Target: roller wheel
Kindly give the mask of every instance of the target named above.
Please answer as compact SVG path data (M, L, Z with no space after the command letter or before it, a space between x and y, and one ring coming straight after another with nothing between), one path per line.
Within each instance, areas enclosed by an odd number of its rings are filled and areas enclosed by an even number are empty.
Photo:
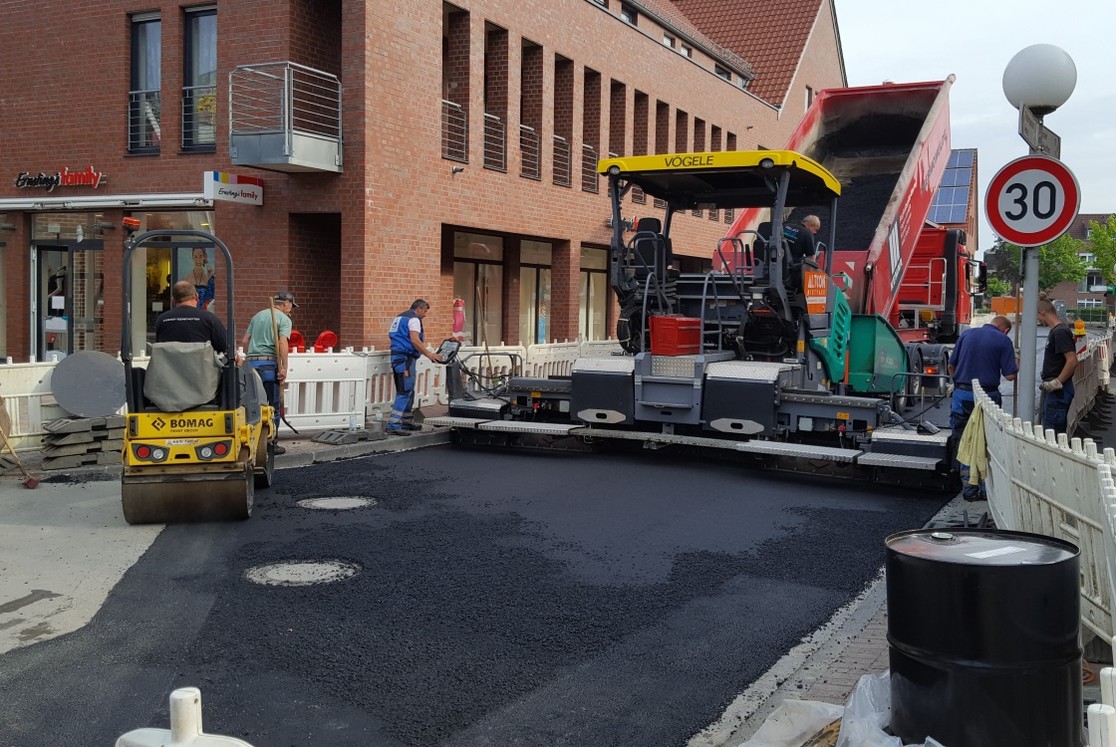
M238 476L230 479L211 479L195 476L185 479L169 478L157 481L122 481L122 507L125 520L128 524L172 523L198 521L243 520L250 517L254 500L255 468L248 462Z
M275 452L275 442L266 438L266 430L261 430L260 441L257 446L254 473L254 484L256 488L267 488L271 486L273 479Z

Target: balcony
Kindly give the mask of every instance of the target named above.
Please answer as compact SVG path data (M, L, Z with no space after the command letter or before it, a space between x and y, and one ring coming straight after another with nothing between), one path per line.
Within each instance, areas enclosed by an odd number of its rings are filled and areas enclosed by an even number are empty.
M342 172L341 86L337 76L290 62L238 66L229 74L229 106L230 158L233 164L285 172Z

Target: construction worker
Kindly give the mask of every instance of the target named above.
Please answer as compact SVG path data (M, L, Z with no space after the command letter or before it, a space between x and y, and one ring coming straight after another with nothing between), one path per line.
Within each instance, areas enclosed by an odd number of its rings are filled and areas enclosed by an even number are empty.
M175 283L172 289L173 308L163 312L156 318L155 329L156 342L210 342L216 353L225 353L227 348L226 331L219 318L211 312L199 308L199 295L193 283L185 280Z
M1068 425L1068 412L1075 392L1072 378L1078 364L1074 335L1070 327L1061 320L1053 303L1044 299L1038 302L1038 322L1049 328L1042 364L1040 389L1044 392L1042 412L1042 422L1044 429L1052 429L1059 433L1066 432Z
M988 324L967 330L960 335L946 369L953 378L953 393L951 399L950 423L954 439L960 439L966 427L975 406L972 381L977 379L982 390L998 405L1003 405L999 387L1001 378L1011 381L1016 378L1018 366L1013 343L1008 335L1012 327L1011 321L1005 316L996 316ZM983 486L967 484L968 465L961 464L961 474L964 485L963 498L970 501L981 500Z
M435 352L426 346L422 321L431 309L429 303L422 299L416 299L408 310L394 318L388 330L391 347L391 362L395 387L397 393L385 432L392 435L407 436L413 431L421 430L421 426L414 423L413 412L416 371L416 362L421 355L435 362L443 361Z
M275 409L275 431L277 435L282 403L282 389L287 379L289 343L293 325L290 315L293 309L298 307L294 294L288 291L280 291L274 296L271 306L256 313L250 321L241 341L241 346L245 351L245 360L256 369L264 385L269 404ZM276 454L283 454L287 450L277 444L274 450Z

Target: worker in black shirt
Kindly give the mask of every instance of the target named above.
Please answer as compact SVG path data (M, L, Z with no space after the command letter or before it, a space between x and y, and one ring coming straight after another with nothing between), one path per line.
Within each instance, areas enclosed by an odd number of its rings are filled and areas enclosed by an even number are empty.
M159 315L155 323L156 342L210 342L216 353L227 353L226 330L217 316L211 312L197 308L198 296L195 286L189 281L179 281L173 285L172 298L175 306Z
M1073 376L1078 364L1075 341L1072 330L1059 317L1053 303L1046 299L1040 299L1037 307L1039 323L1049 328L1046 346L1043 357L1040 389L1044 392L1042 412L1043 429L1052 429L1058 433L1066 433L1068 426L1068 413L1075 393Z
M820 229L822 223L816 215L806 215L798 225L784 225L784 237L789 245L790 264L799 264L806 258L813 257L816 252L816 240L815 235Z

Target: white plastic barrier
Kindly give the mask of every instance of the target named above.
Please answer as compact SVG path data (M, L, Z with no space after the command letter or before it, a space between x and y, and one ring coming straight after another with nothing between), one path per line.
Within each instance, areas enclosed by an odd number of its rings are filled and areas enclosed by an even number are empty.
M1072 439L1007 415L977 386L974 390L976 398L983 406L989 470L986 484L990 509L997 527L1064 539L1079 547L1081 552L1081 615L1083 624L1107 640L1113 636L1113 576L1108 569L1116 556L1116 543L1107 515L1107 507L1102 500L1098 468L1116 466L1116 451L1108 447L1101 455L1092 439Z
M232 737L204 734L202 730L201 695L199 688L179 688L171 693L169 700L169 711L170 729L143 728L131 731L118 738L115 743L115 747L252 747L251 743Z

